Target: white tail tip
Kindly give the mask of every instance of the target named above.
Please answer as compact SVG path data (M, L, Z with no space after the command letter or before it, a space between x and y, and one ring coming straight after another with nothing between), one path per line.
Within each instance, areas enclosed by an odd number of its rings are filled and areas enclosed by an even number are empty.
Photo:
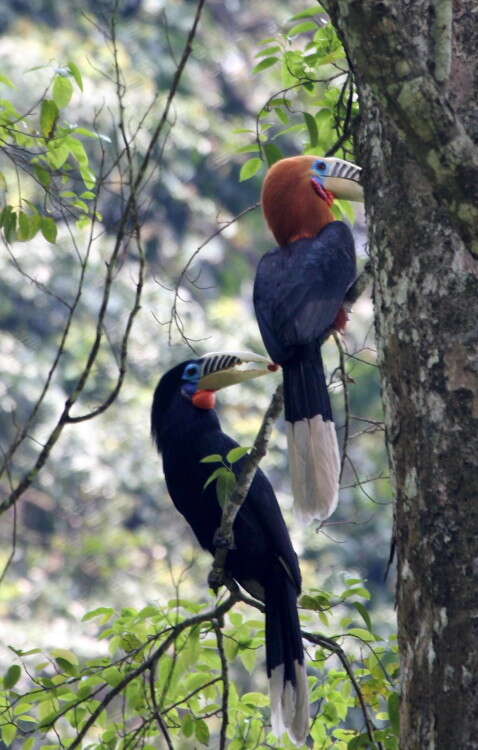
M292 491L298 516L304 524L316 519L323 521L335 511L338 501L340 459L334 422L329 420L324 421L320 414L315 417L294 422L286 422Z
M270 688L271 712L272 731L279 739L286 731L294 745L300 746L304 744L309 730L309 711L308 686L305 665L294 660L296 682L295 686L289 681L284 682L284 665L279 665L272 670L269 682Z

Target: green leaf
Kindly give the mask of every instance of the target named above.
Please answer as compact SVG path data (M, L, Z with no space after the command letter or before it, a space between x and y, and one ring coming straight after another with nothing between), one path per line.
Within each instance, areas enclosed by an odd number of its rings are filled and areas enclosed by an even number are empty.
M255 667L257 658L257 654L256 650L252 649L244 649L239 651L239 658L248 672L251 675Z
M21 674L21 668L18 664L14 664L9 667L3 679L3 684L5 689L10 689L17 683L20 678Z
M19 229L19 233L18 238L21 240L28 240L30 233L30 224L28 215L23 212L20 212L18 217Z
M398 693L392 692L388 698L388 713L391 726L394 733L398 738L399 735L400 722L399 719L400 697Z
M58 657L68 662L72 665L78 666L79 663L78 658L71 650L60 648L52 650L52 654L55 658Z
M70 151L64 140L55 140L50 142L47 154L47 158L52 167L57 170L62 168L69 157Z
M24 743L22 747L22 750L33 750L36 740L34 737L29 737Z
M221 466L214 470L203 485L203 490L207 488L212 482L220 477L224 473L228 474L231 472L225 467Z
M4 83L6 85L11 88L15 88L15 84L13 83L9 77L4 74L0 73L0 83Z
M111 666L102 672L103 679L112 687L116 687L120 683L124 676L119 669L115 666Z
M253 68L252 73L256 74L275 65L280 59L276 56L272 56L270 57L266 57Z
M281 51L281 47L279 45L275 44L276 45L268 46L257 53L256 52L255 57L261 57L259 58L269 57L276 53L280 52Z
M102 622L103 625L114 613L114 609L109 607L100 607L86 613L82 618L82 621L86 621L92 619L101 615L104 615Z
M271 143L267 143L263 145L263 149L265 154L268 166L270 166L279 160L283 158L283 153L279 147L275 144Z
M255 706L259 707L263 707L269 705L269 698L262 693L254 692L250 692L244 694L241 698L241 702Z
M347 631L347 635L351 635L361 639L367 642L378 640L375 635L369 631L362 628L352 628Z
M55 221L51 217L41 216L41 231L44 237L51 243L55 243L57 235L57 227Z
M317 24L312 21L306 21L296 25L286 33L289 37L293 36L310 31L317 31Z
M292 16L289 20L290 22L292 21L299 20L303 18L307 18L312 17L321 13L324 12L320 5L314 5L314 6L304 10Z
M78 668L72 664L68 660L58 657L54 659L56 663L61 672L68 674L75 677L78 673Z
M226 459L231 465L239 460L251 450L251 446L237 446L229 451L226 456Z
M370 740L367 734L363 733L355 737L347 743L347 750L370 750Z
M64 139L67 146L80 166L88 167L88 157L85 148L83 144L79 139L72 135L69 135Z
M9 723L7 724L1 724L0 728L2 739L5 744L6 748L10 748L16 736L17 732L17 727L13 724Z
M227 473L222 474L218 477L216 487L217 499L222 509L226 503L230 498L236 484L236 478L232 471L227 471Z
M67 106L71 99L73 92L73 86L69 77L59 75L55 77L53 85L53 100L60 110L61 109Z
M205 721L201 719L196 719L195 724L195 737L199 742L207 747L209 746L209 730L207 725Z
M353 605L359 613L364 621L368 629L372 631L372 625L371 620L369 614L367 610L363 604L359 602L353 602Z
M45 187L48 187L51 183L52 179L51 174L48 170L40 166L36 165L34 168L34 173L39 182Z
M263 164L262 160L256 157L250 159L243 164L240 171L239 180L240 182L245 181L253 177L261 168Z
M45 99L41 103L40 120L40 126L42 134L47 140L52 137L59 115L59 108L53 100Z
M353 596L360 596L368 600L371 598L370 592L366 589L362 587L357 587L355 588L348 589L341 593L341 597L344 599Z
M317 146L318 142L318 130L317 123L315 119L311 114L307 112L303 112L303 116L308 130L309 136L310 147L313 148Z
M15 239L16 233L16 227L17 217L16 212L13 211L10 206L7 206L8 211L4 212L3 219L4 234L7 242L11 242Z
M243 146L242 146L235 149L236 153L259 153L260 151L259 147L256 145L252 144L248 144Z
M219 454L211 454L207 456L206 456L200 460L200 463L209 463L222 462L222 456Z
M191 714L187 713L183 718L181 729L185 737L190 737L194 730L195 726L195 722Z
M83 91L83 87L82 76L79 68L73 61L69 61L67 66L80 90Z

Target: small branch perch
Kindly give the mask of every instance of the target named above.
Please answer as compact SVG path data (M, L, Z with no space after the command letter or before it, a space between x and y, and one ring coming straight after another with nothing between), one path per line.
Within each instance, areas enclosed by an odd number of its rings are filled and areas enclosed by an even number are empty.
M260 461L265 455L273 424L282 410L283 402L283 386L278 385L267 410L251 451L245 459L244 464L231 497L226 503L223 510L221 524L216 533L214 541L216 550L213 565L208 577L208 584L215 593L225 581L224 568L228 551L234 547L233 525L238 512L248 492Z

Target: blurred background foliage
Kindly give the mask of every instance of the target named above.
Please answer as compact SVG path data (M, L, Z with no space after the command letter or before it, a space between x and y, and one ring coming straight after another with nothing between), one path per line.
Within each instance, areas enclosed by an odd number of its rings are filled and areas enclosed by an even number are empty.
M195 352L244 348L264 351L252 310L252 281L257 260L273 243L257 205L265 166L280 156L310 151L354 157L349 127L358 107L335 32L298 0L274 3L209 0L170 114L167 131L157 146L138 202L146 267L141 303L130 338L127 375L116 401L94 420L66 426L41 472L18 502L15 521L12 508L0 517L0 571L10 557L16 524L14 558L0 586L1 663L12 661L7 643L19 649L58 646L89 656L97 651L96 626L79 622L86 612L99 605L140 607L169 601L181 580L181 594L201 601L211 599L205 582L210 563L168 498L159 461L149 438L149 409L155 383L168 368ZM31 410L49 372L77 285L83 256L90 247L83 291L68 337L68 345L26 439L9 462L0 487L3 496L33 464L81 370L93 340L107 262L121 218L128 174L120 159L119 109L110 29L113 5L85 0L81 7L58 0L7 0L0 10L0 70L15 86L0 82L1 92L25 117L25 122L39 121L38 105L60 75L74 82L70 100L61 112L62 126L91 132L78 134L94 174L105 174L97 205L73 205L88 187L74 158L62 178L69 195L61 206L46 200L30 162L19 178L15 163L22 146L4 142L1 156L3 204L54 218L57 240L41 230L30 240L7 235L0 257L1 448L5 452ZM322 530L301 530L292 515L283 423L279 419L264 466L276 490L302 564L304 588L343 592L343 571L368 582L375 631L387 636L394 629L393 577L384 582L390 542L392 496L384 447L370 296L366 294L355 304L345 337L349 406L349 443L338 510ZM125 129L134 137L133 165L139 165L164 104L197 4L184 0L128 0L116 6L116 50L122 78ZM119 349L137 284L139 257L132 244L125 241L115 273L100 352L74 415L93 409L106 398L117 380ZM275 375L222 393L218 401L223 427L243 445L251 445L277 379ZM325 346L339 436L344 436L345 413L337 347L332 339ZM354 224L360 265L366 259L364 220L359 213ZM93 243L81 216L97 211ZM308 627L332 633L318 613ZM193 253L204 244L184 276L180 274ZM73 81L71 64L81 73L82 88ZM242 211L246 213L217 235L217 231ZM337 209L351 217L348 205Z

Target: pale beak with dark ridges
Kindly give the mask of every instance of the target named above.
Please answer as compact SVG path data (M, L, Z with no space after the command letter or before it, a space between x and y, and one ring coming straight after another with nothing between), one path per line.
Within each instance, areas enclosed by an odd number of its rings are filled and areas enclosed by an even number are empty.
M202 364L201 375L198 385L198 389L215 391L234 384L266 375L278 369L278 366L262 355L246 351L236 352L214 352L205 355L198 360ZM254 365L248 368L250 364Z
M334 157L317 157L311 171L314 180L316 180L328 191L333 194L336 198L362 202L364 201L363 189L360 184L361 168L350 162Z

